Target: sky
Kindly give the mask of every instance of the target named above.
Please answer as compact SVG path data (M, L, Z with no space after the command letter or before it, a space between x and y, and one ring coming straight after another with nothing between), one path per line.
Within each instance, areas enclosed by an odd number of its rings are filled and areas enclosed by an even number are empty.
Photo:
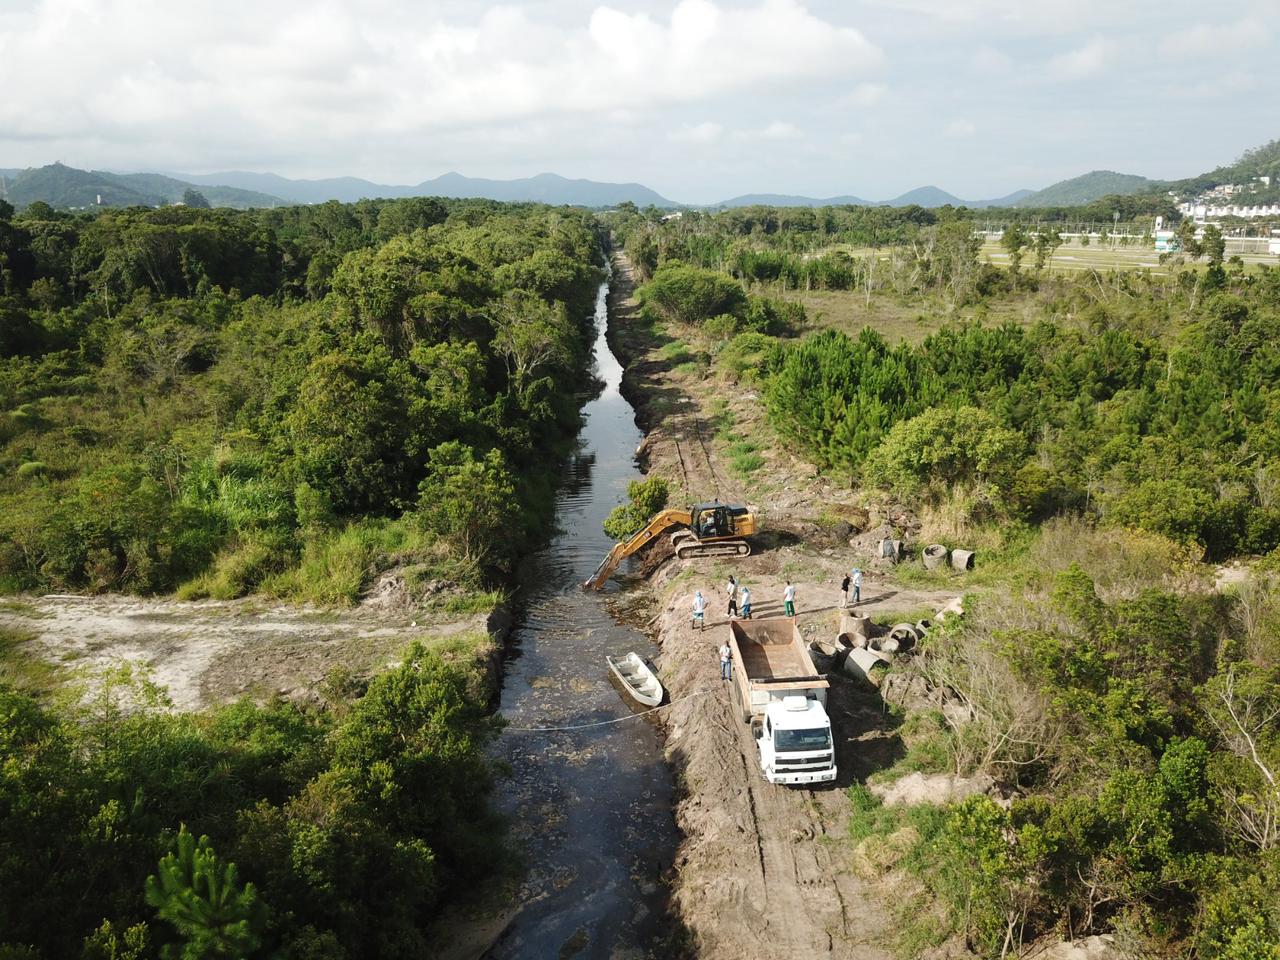
M83 168L201 173L237 169L309 178L350 175L385 183L415 183L449 171L506 179L547 172L599 180L640 182L677 202L708 203L751 191L884 200L929 183L969 200L992 198L1102 168L1166 179L1193 175L1235 159L1243 150L1280 137L1280 0L1237 0L1229 4L1164 0L681 0L481 2L477 0L0 0L0 169L60 162Z

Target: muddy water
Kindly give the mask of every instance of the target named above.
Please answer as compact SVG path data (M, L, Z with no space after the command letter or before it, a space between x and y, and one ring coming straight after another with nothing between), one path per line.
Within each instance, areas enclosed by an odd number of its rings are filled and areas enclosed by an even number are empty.
M606 343L607 285L602 285L596 305L595 367L604 391L587 403L577 451L568 464L557 505L559 533L534 560L524 591L522 620L516 631L501 696L501 712L511 725L499 744L513 776L500 787L499 805L510 818L528 862L528 878L518 897L522 908L487 958L595 958L659 956L667 929L661 872L669 864L678 840L672 813L672 778L662 759L660 736L648 718L638 718L578 731L526 732L514 728L564 727L626 717L633 713L609 679L604 656L632 650L649 657L657 651L644 634L613 619L606 598L618 585L610 583L602 593L586 593L580 587L612 545L600 523L625 496L628 482L640 477L633 454L641 439L631 406L619 394L622 370Z

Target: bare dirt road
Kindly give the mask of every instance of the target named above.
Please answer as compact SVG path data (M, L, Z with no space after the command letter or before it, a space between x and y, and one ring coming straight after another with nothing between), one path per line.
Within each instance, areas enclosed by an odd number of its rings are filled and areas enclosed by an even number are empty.
M656 612L650 624L661 644L660 671L673 703L665 712L667 758L676 770L682 790L675 816L683 834L672 892L674 910L691 937L691 952L700 958L744 960L780 956L889 960L892 920L876 892L852 870L852 846L844 840L849 810L845 788L895 761L903 750L879 697L841 677L833 677L829 707L836 733L838 782L822 790L797 790L769 784L760 773L749 728L733 710L729 688L719 678L717 650L725 629L724 585L729 572L751 586L755 616L781 615L783 586L788 579L797 584L801 631L807 636L832 638L836 630L842 573L857 560L847 541L848 531L816 524L812 519L840 499L806 464L770 463L779 478L779 492L766 505L751 504L764 518L757 554L746 558L697 563L652 555L644 566L650 578L636 589ZM614 348L628 366L623 388L647 433L640 452L649 472L668 479L674 503L713 498L750 503L749 492L719 458L705 401L714 391L687 389L637 319L626 258L615 258ZM904 589L883 572L868 570L859 611L873 615L897 615L942 607L955 593ZM704 631L694 631L688 614L695 588L708 597L708 621ZM761 415L739 389L733 409L738 424L758 422Z

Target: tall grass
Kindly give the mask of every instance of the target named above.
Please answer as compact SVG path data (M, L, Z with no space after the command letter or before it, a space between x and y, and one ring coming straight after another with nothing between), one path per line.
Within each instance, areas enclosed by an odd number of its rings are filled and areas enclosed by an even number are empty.
M378 574L399 562L415 559L425 554L432 544L431 537L407 521L363 520L317 537L306 544L297 565L263 581L260 592L277 598L328 605L350 605L355 603Z

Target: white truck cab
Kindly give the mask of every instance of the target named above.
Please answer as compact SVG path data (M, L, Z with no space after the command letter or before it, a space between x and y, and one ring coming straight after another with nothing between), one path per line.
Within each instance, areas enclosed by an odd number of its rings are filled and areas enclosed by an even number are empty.
M834 781L837 775L830 721L821 702L803 695L789 695L767 704L762 716L755 719L752 725L757 744L762 772L770 783L799 785Z

